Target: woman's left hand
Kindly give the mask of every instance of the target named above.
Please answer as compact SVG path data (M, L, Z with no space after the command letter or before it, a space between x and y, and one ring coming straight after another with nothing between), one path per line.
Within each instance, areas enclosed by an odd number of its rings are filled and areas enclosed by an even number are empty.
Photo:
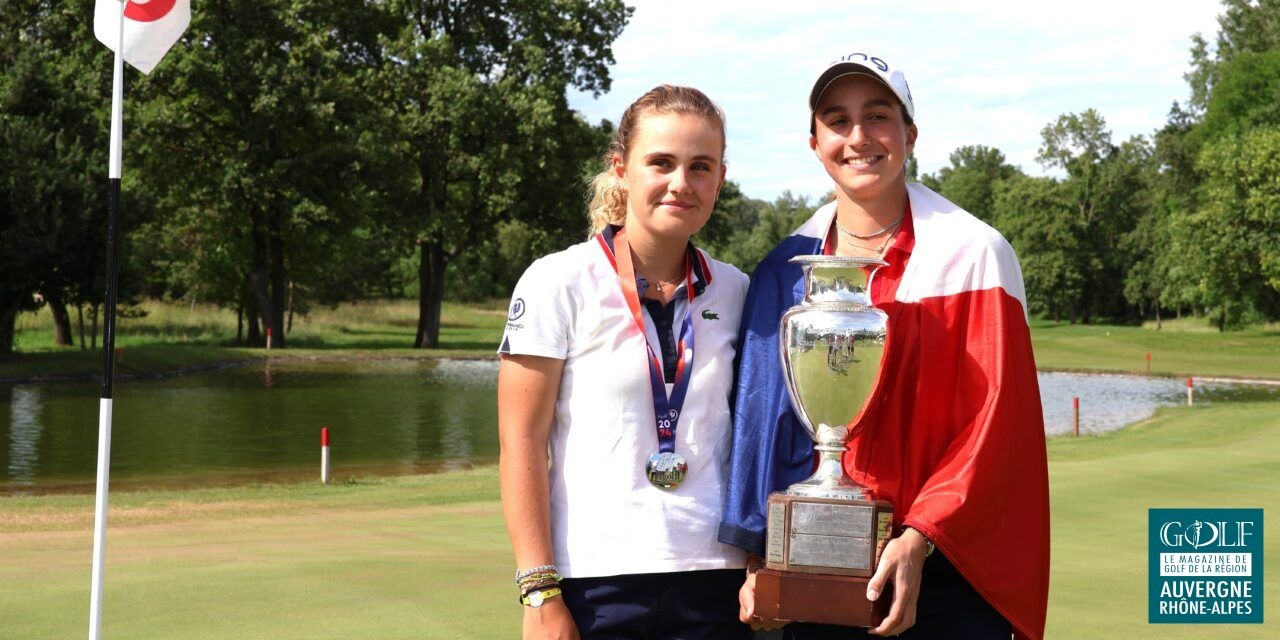
M869 600L877 600L884 592L886 585L892 580L893 598L888 614L879 626L869 630L870 635L895 636L907 630L915 624L923 568L927 552L927 539L915 529L906 528L901 535L889 541L882 554L876 571L869 583L867 596Z

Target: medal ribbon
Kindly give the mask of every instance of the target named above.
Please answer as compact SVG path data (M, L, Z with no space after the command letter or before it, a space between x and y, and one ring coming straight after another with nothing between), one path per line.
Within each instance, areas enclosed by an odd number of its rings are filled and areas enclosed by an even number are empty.
M675 434L691 378L694 349L693 310L694 288L691 259L686 258L685 271L685 282L689 305L683 321L677 346L680 359L677 364L675 379L670 397L666 393L662 360L656 355L645 328L630 249L626 239L624 226L615 233L612 251L602 233L597 238L618 275L621 288L635 324L645 338L648 355L648 366L660 452L669 453L675 450Z

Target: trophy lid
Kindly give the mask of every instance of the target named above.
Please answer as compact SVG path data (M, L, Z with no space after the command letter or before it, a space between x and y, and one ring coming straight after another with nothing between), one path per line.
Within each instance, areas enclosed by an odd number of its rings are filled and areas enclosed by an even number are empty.
M818 255L801 255L790 258L789 262L799 264L805 273L805 302L821 302L828 301L851 302L869 306L871 302L867 293L869 274L864 268L869 266L877 268L888 265L883 259L846 256Z
M798 255L790 258L789 262L806 265L836 267L841 268L860 268L864 266L886 266L888 263L882 259L867 257L820 255Z

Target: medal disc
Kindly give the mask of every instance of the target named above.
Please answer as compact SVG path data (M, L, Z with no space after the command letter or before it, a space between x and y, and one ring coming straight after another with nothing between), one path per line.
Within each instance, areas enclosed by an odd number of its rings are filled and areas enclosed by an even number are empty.
M682 483L686 476L688 467L686 461L680 454L673 452L659 452L651 455L646 464L646 474L651 484L662 489L674 489Z

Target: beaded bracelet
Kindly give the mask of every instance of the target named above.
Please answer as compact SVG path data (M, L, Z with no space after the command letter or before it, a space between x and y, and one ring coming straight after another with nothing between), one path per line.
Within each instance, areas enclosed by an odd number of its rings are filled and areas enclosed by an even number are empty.
M516 583L518 588L523 592L527 592L532 588L538 586L553 585L558 584L561 579L560 574L552 571L546 571L533 574L523 577Z
M538 580L524 583L519 586L519 590L522 595L527 595L531 592L547 588L558 587L560 584L558 577L552 577L551 576Z
M557 568L554 564L546 564L523 570L517 570L515 574L515 580L518 584L523 579L534 574L548 572L555 573L559 572Z

